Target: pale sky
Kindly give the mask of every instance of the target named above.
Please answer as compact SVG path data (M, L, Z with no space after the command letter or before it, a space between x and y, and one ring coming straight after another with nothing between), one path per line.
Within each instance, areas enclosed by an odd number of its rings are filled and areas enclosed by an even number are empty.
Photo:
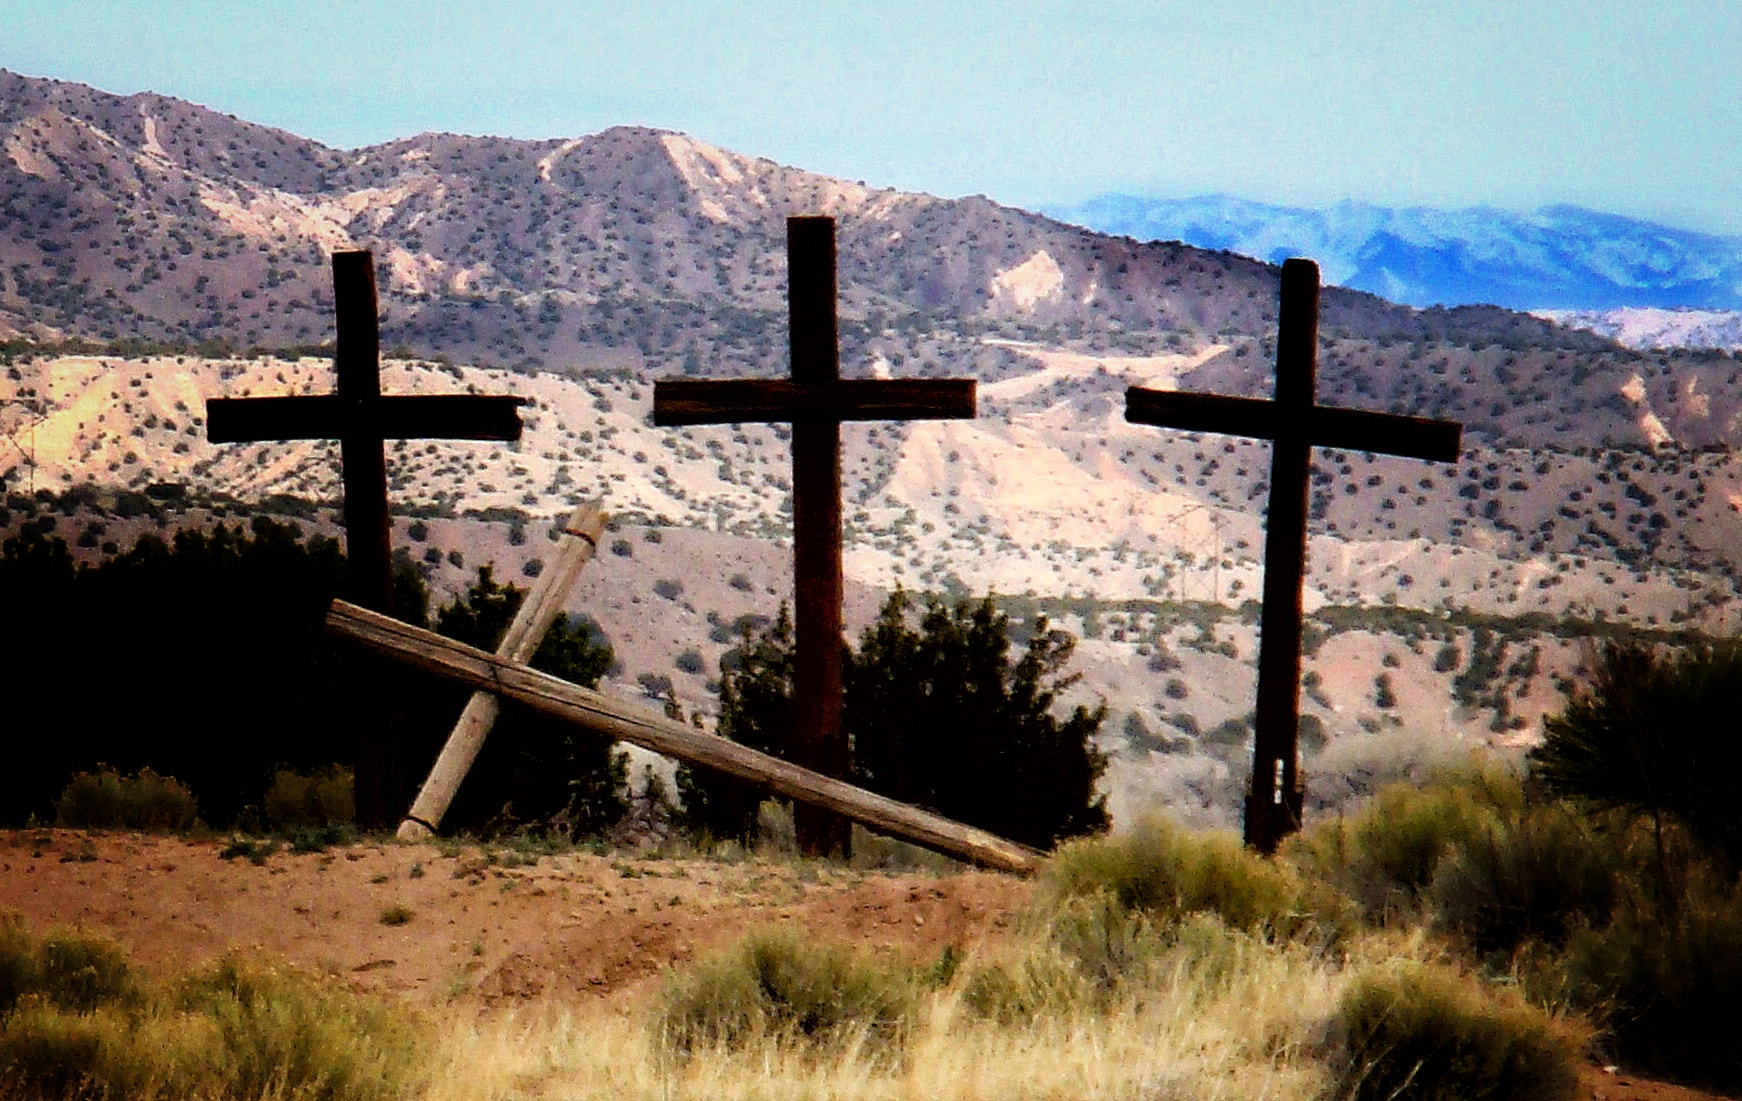
M674 129L740 152L869 183L950 196L981 193L1018 206L1071 201L1110 191L1173 196L1220 193L1307 206L1352 199L1397 205L1531 207L1564 201L1695 229L1742 235L1742 4L1738 0L1514 3L1193 0L1132 3L769 2L765 4L349 1L143 2L0 0L0 67L126 93L151 89L345 148L433 130L533 138L579 136L625 122Z

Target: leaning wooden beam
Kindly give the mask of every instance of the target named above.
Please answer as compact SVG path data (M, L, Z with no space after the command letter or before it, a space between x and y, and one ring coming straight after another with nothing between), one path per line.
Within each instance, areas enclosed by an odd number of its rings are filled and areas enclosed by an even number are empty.
M773 793L835 812L875 830L981 866L1024 875L1037 871L1045 857L1038 851L990 833L887 798L660 716L631 707L542 672L336 599L327 615L327 630L387 656L435 674L520 703L608 737L765 786Z
M496 651L499 656L522 664L530 660L563 606L582 567L593 555L606 521L605 514L592 504L581 504L566 522L553 562L541 574L522 603ZM398 839L410 841L425 839L435 832L498 717L499 702L496 696L480 691L470 697L412 806L398 826Z

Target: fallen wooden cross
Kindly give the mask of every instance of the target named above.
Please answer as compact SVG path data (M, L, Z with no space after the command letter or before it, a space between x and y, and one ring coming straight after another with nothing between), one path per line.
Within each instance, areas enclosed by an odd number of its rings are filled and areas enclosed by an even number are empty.
M518 610L497 648L496 655L521 664L529 661L562 608L582 567L593 555L607 518L595 505L582 504L567 521L552 564L542 572ZM498 716L499 700L489 692L477 691L470 697L411 808L400 823L396 834L400 840L421 840L434 834Z
M501 656L494 655L343 601L334 601L326 619L327 629L390 658L518 703L608 737L764 786L773 793L837 814L877 831L988 868L1025 875L1036 872L1045 858L1040 851L879 795L661 716L637 709Z

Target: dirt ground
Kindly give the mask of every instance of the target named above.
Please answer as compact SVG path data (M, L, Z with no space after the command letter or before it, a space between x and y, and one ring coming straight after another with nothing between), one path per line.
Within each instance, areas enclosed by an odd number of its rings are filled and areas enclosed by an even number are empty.
M114 935L148 969L185 966L233 949L269 951L303 967L343 976L358 989L433 1004L543 998L584 999L629 994L662 969L763 924L793 923L822 938L847 939L928 959L1002 928L1026 896L1026 883L991 873L893 875L791 861L672 859L570 853L532 857L509 849L366 842L316 853L277 852L258 864L243 856L223 859L225 841L55 830L0 832L0 909L19 909L38 930L59 922Z
M529 1001L634 997L666 968L764 924L791 923L820 938L847 940L927 960L1009 927L1029 893L1026 882L993 873L890 873L780 860L725 861L569 853L534 857L501 848L369 841L316 853L279 851L260 860L219 856L227 841L58 830L0 831L0 910L19 910L38 932L54 924L77 925L113 936L148 970L181 968L234 949L272 953L300 967L340 976L356 989L431 1005L491 1006ZM1716 1096L1592 1065L1582 1092L1594 1101L1722 1101Z

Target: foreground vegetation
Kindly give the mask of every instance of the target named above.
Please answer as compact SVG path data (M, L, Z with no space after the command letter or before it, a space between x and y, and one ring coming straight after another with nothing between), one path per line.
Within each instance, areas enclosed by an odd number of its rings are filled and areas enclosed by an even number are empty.
M414 1095L422 1086L430 1033L425 1023L401 1008L349 993L332 981L308 976L268 961L228 956L182 976L160 981L137 973L120 946L99 936L59 927L33 937L16 915L0 915L0 1095L9 1098L77 1098L171 1101L200 1098L395 1099Z
M1742 899L1734 869L1675 821L1571 802L1495 763L1475 762L1423 786L1386 788L1359 814L1320 823L1270 861L1243 850L1231 834L1187 831L1163 820L1061 846L1009 934L923 959L764 930L670 973L636 1003L432 1019L269 964L231 959L160 982L137 977L114 944L63 929L32 936L15 920L0 925L0 1097L622 1097L1063 1098L1068 1097L1570 1099L1587 1056L1731 1091L1742 1079L1733 1037L1742 1020Z
M640 1004L437 1022L268 963L228 958L178 978L137 976L118 946L74 930L29 931L16 919L0 920L0 1098L749 1097L1133 1097L1367 1099L1570 1099L1586 1055L1730 1092L1742 1087L1742 817L1725 786L1741 765L1729 710L1742 687L1742 651L1726 646L1667 653L1628 643L1607 648L1589 688L1547 726L1526 770L1476 759L1422 784L1383 788L1357 813L1322 819L1272 860L1250 854L1229 834L1187 831L1161 818L1061 844L1010 934L922 960L765 931L671 973ZM78 773L53 806L63 826L187 829L196 817L193 790L144 768ZM880 622L889 654L947 656L981 636L988 697L1031 704L1056 668L1044 637L1019 693L1004 679L1006 630L990 606L932 609L916 631L894 605ZM306 774L274 770L257 814L292 844L342 843L351 789L342 768ZM260 527L117 562L142 572L186 555L234 561L299 546L291 533ZM499 632L518 596L486 575L438 618L446 629L482 638ZM761 684L771 708L783 695L778 633L747 641L733 690ZM0 565L14 571L61 562L65 547L21 539L0 546ZM1093 765L1088 735L1100 717L1075 715L1066 741ZM257 844L239 839L222 856L262 856ZM594 765L614 793L622 778L607 765ZM577 629L573 649L603 668ZM883 690L913 677L859 683Z
M923 960L811 942L784 930L759 933L670 975L654 998L635 1010L493 1017L451 1028L443 1045L473 1076L466 1084L439 1075L433 1098L530 1095L574 1097L1113 1098L1570 1098L1588 1040L1588 1027L1571 1014L1532 1004L1517 985L1497 984L1458 957L1452 942L1417 923L1370 924L1360 904L1286 862L1255 858L1228 835L1185 832L1158 820L1114 838L1073 842L1061 850L1011 936Z

